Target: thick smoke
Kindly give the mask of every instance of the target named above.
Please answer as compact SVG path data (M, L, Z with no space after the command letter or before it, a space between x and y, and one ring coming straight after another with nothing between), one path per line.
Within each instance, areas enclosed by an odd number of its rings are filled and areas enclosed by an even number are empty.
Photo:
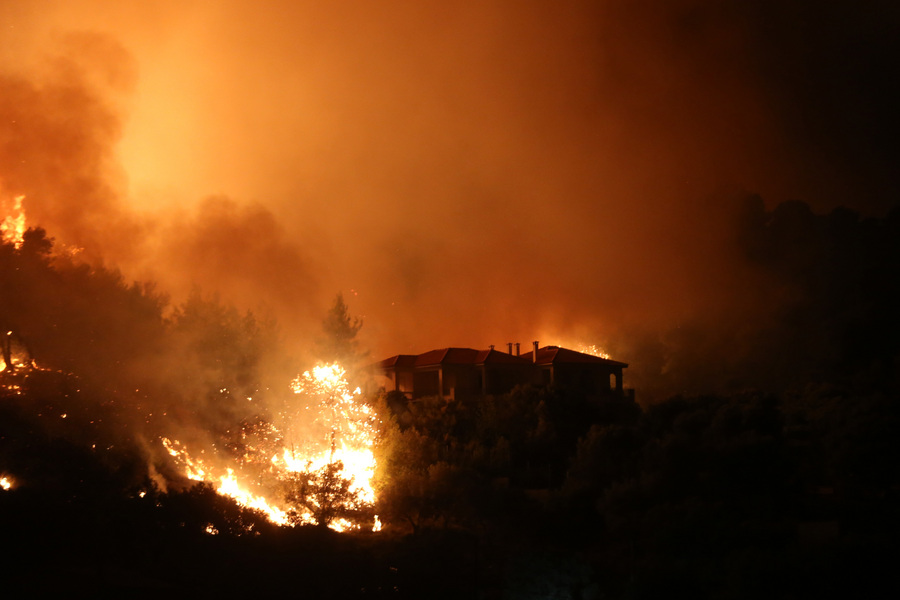
M132 279L159 283L162 290L180 302L195 288L219 295L240 306L279 316L296 333L315 321L317 278L300 242L290 239L271 211L258 204L239 204L223 196L207 197L193 206L167 206L163 208L137 208L128 200L127 177L116 152L124 128L121 95L134 85L134 60L119 43L104 35L83 33L63 36L52 48L38 70L24 74L13 69L0 75L2 111L7 117L1 132L0 157L3 210L11 213L15 196L23 195L27 224L43 226L62 246L90 264L102 264L121 269Z
M886 4L861 14L847 2L629 2L610 1L552 4L538 2L348 3L148 3L143 7L60 2L2 9L17 42L3 52L2 181L7 194L27 193L27 214L63 243L82 248L85 257L117 265L129 278L152 279L175 298L185 298L193 286L219 293L227 301L275 316L297 346L312 338L329 299L340 289L366 324L360 335L375 357L452 345L483 347L512 341L598 344L630 364L635 381L649 385L677 369L701 379L750 353L751 339L782 319L785 298L738 243L741 199L755 191L772 207L797 198L824 212L840 204L882 214L898 189L886 117L897 96L886 85L896 73L896 11Z
M106 37L84 34L67 36L38 72L25 73L12 69L0 72L0 110L4 116L0 136L0 158L4 199L23 194L38 201L25 200L29 218L51 230L63 233L69 243L86 248L93 258L99 258L97 253L107 251L122 254L122 240L132 237L138 225L121 204L120 196L124 180L114 153L115 143L121 136L122 124L110 101L101 93L123 84L122 79L128 79L129 57L117 43ZM100 78L110 85L97 90L92 81Z

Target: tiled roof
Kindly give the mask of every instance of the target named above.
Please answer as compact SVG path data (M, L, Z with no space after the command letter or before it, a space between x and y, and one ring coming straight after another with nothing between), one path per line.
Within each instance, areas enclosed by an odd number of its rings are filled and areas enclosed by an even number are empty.
M628 367L627 363L612 360L556 346L546 346L538 349L536 364L543 365L551 364L555 365L566 364L601 364L618 367ZM521 355L528 360L533 360L534 351Z
M545 346L537 350L537 360L533 361L533 351L518 356L492 349L488 350L477 350L469 348L448 348L436 349L417 355L397 355L379 362L377 366L383 369L410 368L457 364L457 365L468 364L472 365L489 364L527 365L533 362L540 365L581 364L600 364L616 367L628 367L627 363L620 362L555 346Z
M444 348L429 351L419 355L416 359L415 366L419 367L442 364L474 364L477 357L478 351L470 348Z
M415 355L395 355L395 356L382 360L375 364L376 367L384 369L393 367L394 368L409 368L414 367L417 356Z
M531 361L523 356L519 356L493 349L480 351L477 364L500 364L523 365L528 365Z

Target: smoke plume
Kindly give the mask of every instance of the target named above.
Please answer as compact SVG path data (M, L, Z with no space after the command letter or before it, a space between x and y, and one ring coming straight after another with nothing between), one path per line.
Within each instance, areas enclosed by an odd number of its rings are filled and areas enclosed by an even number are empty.
M876 2L865 14L847 2L627 2L496 2L473 3L272 2L110 3L96 1L13 4L0 10L12 43L0 53L0 176L4 197L25 193L28 220L93 262L117 266L130 279L153 280L174 299L186 299L193 287L217 293L228 302L278 318L289 344L308 344L335 291L342 290L353 312L364 318L363 341L376 357L453 345L480 347L509 341L599 345L627 363L638 382L651 382L688 363L721 370L724 349L737 361L747 340L782 319L785 296L748 258L738 239L743 198L758 193L771 209L785 200L801 200L825 213L842 204L869 214L883 214L897 195L895 128L886 119L896 102L896 9Z

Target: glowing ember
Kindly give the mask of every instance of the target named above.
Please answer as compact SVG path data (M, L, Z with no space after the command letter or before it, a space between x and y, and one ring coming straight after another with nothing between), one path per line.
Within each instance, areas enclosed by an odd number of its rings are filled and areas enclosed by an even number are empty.
M11 373L19 372L21 374L29 370L40 370L23 345L19 337L15 335L13 331L7 331L5 335L0 335L0 372L7 371Z
M162 437L163 445L179 464L189 479L213 483L220 494L233 498L240 505L260 511L271 521L280 525L323 523L338 531L361 528L363 524L353 519L351 515L363 515L375 500L371 481L375 470L374 445L376 417L371 407L360 401L360 389L351 392L343 370L339 365L318 366L295 379L290 386L296 397L277 416L276 423L258 421L241 429L243 455L236 458L223 456L215 447L210 449L211 460L201 460L190 454L181 442ZM376 517L374 529L381 529Z
M197 481L203 481L207 471L195 461L191 459L181 443L176 440L172 441L167 438L162 438L161 440L168 453L180 461L185 471L185 475L190 479Z
M0 487L4 490L8 490L12 488L13 484L12 480L9 476L0 476Z
M23 392L21 385L13 383L8 384L0 384L0 391L6 394L13 395L21 395Z

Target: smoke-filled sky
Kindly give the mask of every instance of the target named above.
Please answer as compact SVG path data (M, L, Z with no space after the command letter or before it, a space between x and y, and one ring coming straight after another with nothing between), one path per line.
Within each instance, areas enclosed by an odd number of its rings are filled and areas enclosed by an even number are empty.
M298 341L311 340L337 291L366 323L360 335L374 358L446 346L501 347L507 342L589 343L611 348L616 358L633 363L627 332L672 329L701 315L730 324L761 313L758 282L737 258L731 226L740 197L758 192L769 206L795 198L823 211L841 204L879 215L899 196L897 125L889 120L897 105L898 10L893 2L686 0L510 1L77 1L1 0L0 10L0 192L4 201L23 193L29 223L44 226L57 242L83 248L83 256L120 267L129 278L152 279L178 299L194 285L251 309L272 313Z

